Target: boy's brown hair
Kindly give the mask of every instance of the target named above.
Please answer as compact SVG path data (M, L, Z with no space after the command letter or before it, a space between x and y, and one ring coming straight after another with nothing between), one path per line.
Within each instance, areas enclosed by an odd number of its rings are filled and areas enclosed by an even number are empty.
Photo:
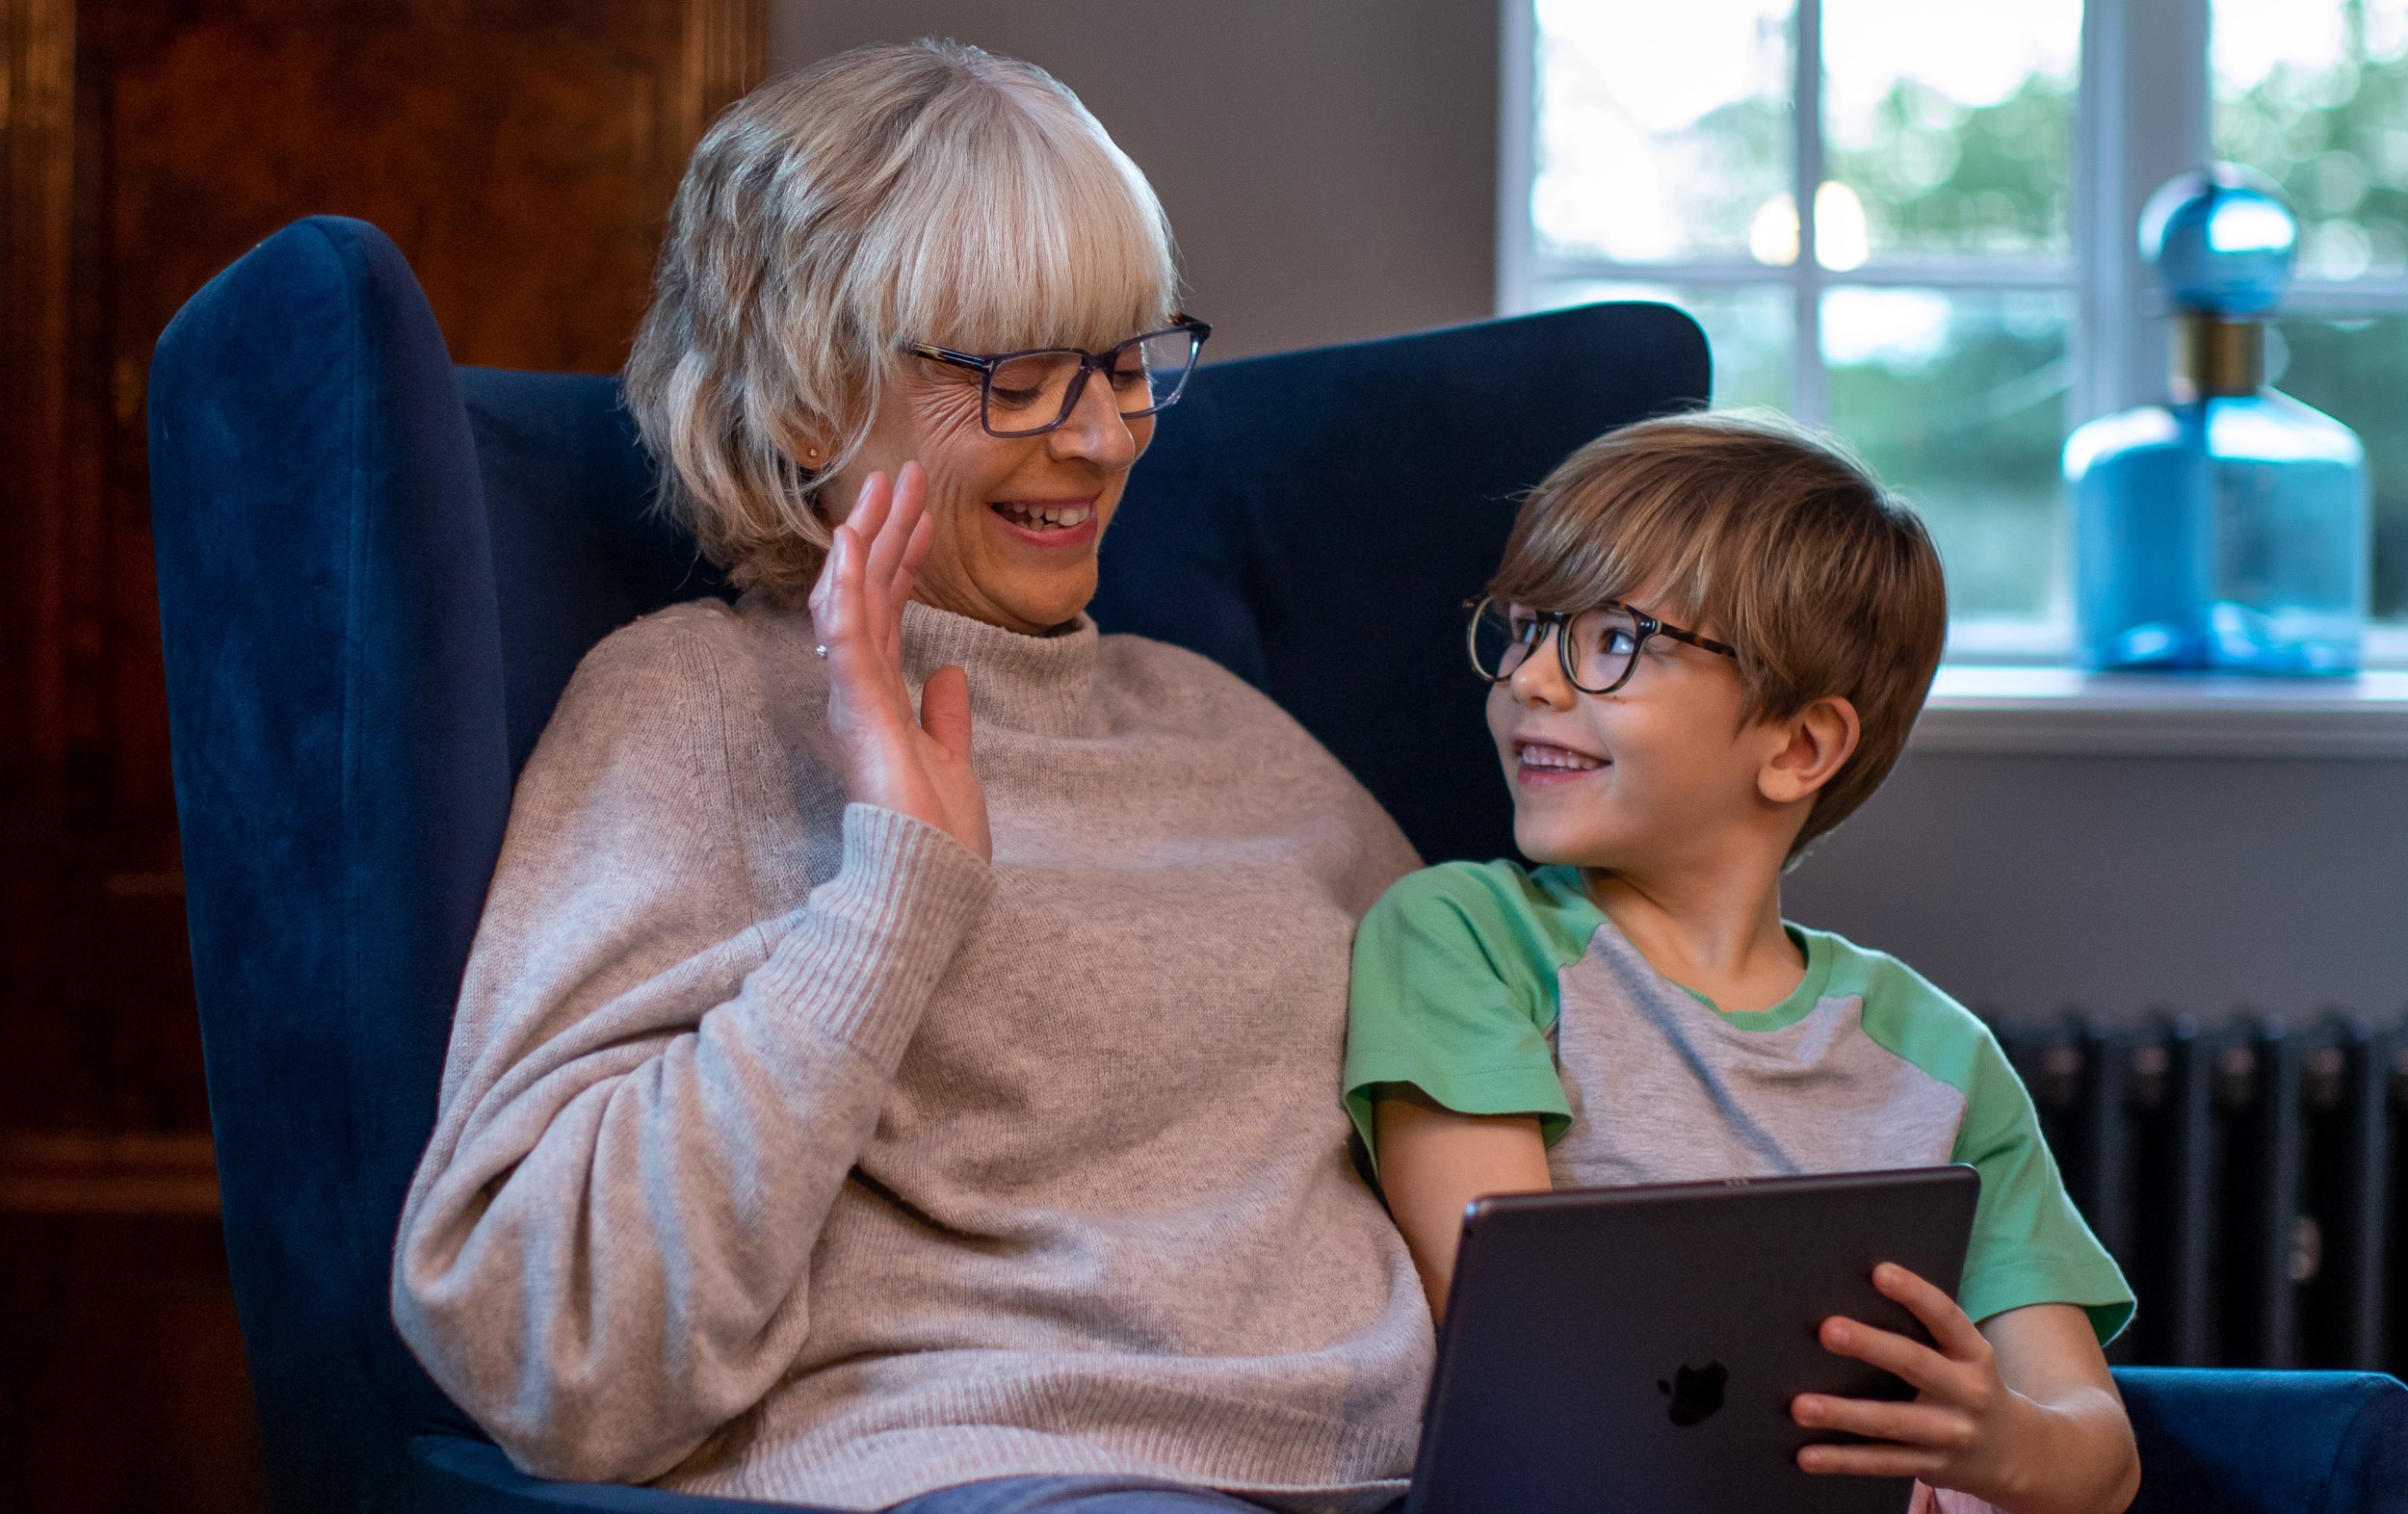
M1905 744L1942 655L1948 622L1943 569L1925 529L1912 510L1837 446L1775 416L1725 412L1688 414L1637 423L1589 442L1554 470L1522 506L1489 592L1497 598L1544 609L1573 610L1622 601L1734 644L1744 693L1741 722L1791 718L1819 697L1845 697L1860 716L1860 745L1819 793L1789 856L1839 824L1878 789Z

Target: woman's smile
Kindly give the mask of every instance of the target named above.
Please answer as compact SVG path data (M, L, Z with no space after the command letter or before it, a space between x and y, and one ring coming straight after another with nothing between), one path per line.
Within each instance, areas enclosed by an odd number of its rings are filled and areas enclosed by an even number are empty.
M1064 499L1018 499L992 501L987 508L1012 538L1044 549L1084 548L1092 544L1100 531L1098 507L1100 492Z

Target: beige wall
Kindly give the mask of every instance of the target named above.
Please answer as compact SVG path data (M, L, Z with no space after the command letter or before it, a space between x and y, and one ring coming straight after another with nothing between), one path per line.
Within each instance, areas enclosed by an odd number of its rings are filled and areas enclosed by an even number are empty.
M774 14L777 62L791 67L865 41L943 35L1041 65L1075 90L1156 184L1179 241L1192 312L1217 325L1209 355L1220 357L1326 343L1484 317L1492 308L1499 11L1492 0L781 0Z

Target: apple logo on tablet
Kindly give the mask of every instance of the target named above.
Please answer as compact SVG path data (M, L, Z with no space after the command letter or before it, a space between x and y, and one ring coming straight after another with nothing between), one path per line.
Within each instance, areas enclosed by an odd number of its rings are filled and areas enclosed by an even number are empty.
M1723 1407L1728 1370L1718 1360L1712 1360L1701 1369L1681 1365L1672 1380L1658 1380L1658 1390L1669 1397L1668 1414L1673 1424L1686 1427L1702 1423Z

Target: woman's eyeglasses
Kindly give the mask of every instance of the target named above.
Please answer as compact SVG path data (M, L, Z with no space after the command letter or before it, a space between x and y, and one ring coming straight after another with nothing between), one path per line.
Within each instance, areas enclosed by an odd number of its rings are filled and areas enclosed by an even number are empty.
M1102 374L1124 420L1154 414L1178 401L1212 326L1183 315L1174 315L1170 326L1136 336L1101 353L1074 348L1044 349L991 354L967 353L926 344L907 344L904 351L924 358L982 373L982 425L988 433L1003 439L1039 435L1063 426L1075 409L1090 374Z
M1614 603L1580 612L1538 611L1484 597L1465 604L1469 613L1468 644L1474 671L1490 683L1507 682L1551 631L1555 634L1563 676L1574 689L1594 695L1612 693L1629 682L1645 642L1660 635L1736 660L1736 648Z

